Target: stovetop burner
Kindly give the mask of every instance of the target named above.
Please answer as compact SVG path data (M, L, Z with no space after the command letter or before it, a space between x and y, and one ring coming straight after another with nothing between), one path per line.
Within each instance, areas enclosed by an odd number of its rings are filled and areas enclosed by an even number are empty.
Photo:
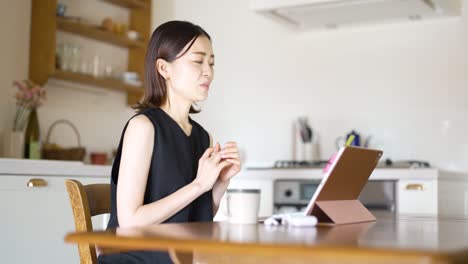
M279 160L274 163L274 168L324 168L328 161L324 160L311 161L307 161L287 160Z
M429 162L417 160L400 160L394 161L390 159L386 159L380 161L377 167L380 168L430 168L431 166ZM328 162L327 160L308 161L286 160L279 160L275 162L273 168L324 168Z

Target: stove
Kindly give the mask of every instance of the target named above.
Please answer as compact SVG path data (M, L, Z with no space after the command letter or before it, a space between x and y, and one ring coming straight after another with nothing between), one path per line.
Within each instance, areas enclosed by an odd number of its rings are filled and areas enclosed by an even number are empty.
M328 160L305 161L291 160L276 160L273 165L265 167L252 167L249 169L312 169L319 169L323 168L328 164ZM431 168L430 163L426 161L416 160L398 160L394 161L390 159L384 159L386 160L381 160L377 166L377 168L398 169L423 168Z
M431 168L431 167L430 163L426 161L416 160L400 160L394 161L388 158L386 160L380 161L377 167L378 168Z

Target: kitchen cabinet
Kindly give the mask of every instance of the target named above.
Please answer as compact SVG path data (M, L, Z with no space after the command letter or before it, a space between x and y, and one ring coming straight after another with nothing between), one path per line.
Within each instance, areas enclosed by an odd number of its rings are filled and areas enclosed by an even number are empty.
M398 202L397 207L398 213L403 214L435 215L437 214L438 210L438 196L437 187L438 185L436 180L401 180L397 182L397 200Z
M84 184L99 183L108 183L109 179L105 177L80 177L58 176L26 175L0 175L0 210L2 214L0 227L2 255L2 263L79 263L79 257L76 245L68 244L63 241L65 234L75 229L71 207L65 185L65 180L71 178L79 180ZM98 229L105 229L107 225L107 215L93 217L93 228Z
M56 35L57 31L61 31L100 41L108 44L126 48L128 53L128 63L126 70L138 73L141 79L144 75L144 62L146 51L146 44L149 39L151 28L151 0L105 0L105 2L127 9L130 14L129 23L129 28L138 32L141 38L137 40L130 40L126 36L122 36L103 30L98 27L55 16L56 10L57 0L32 0L31 20L30 43L29 78L38 84L43 85L47 82L49 78L54 78L76 83L89 85L110 90L121 91L127 93L127 104L132 105L136 103L141 97L144 91L142 86L133 86L116 79L107 77L95 77L91 75L74 72L63 71L56 69ZM103 20L105 17L105 12L103 12Z
M445 179L442 176L440 179L432 180L424 180L420 179L414 180L402 180L398 181L397 193L398 207L398 213L403 214L427 216L434 216L436 215L458 217L468 217L468 178L464 177Z
M369 180L372 181L396 181L396 213L402 216L406 215L426 217L445 217L468 218L468 176L464 174L460 174L452 173L431 168L423 168L419 169L375 169ZM323 178L322 169L247 169L240 172L236 177L232 179L229 188L257 188L261 189L261 195L260 216L270 215L274 212L273 209L274 200L273 186L275 180L314 180L319 181ZM218 219L226 219L221 210L217 214Z

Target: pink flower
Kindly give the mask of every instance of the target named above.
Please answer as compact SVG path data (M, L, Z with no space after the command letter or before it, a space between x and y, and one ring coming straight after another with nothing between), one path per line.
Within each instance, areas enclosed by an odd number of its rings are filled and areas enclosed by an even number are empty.
M25 80L23 81L13 81L13 85L17 87L19 91L15 95L17 101L17 105L27 108L34 108L38 107L42 105L46 98L46 90L42 87L36 84L29 80Z

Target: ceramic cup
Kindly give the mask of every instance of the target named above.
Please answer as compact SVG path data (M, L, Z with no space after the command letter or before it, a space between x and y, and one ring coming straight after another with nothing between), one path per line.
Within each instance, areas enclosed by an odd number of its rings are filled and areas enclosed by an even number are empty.
M227 206L227 214L230 223L237 224L256 224L258 220L258 216L260 201L260 189L228 189L226 198Z
M91 164L98 165L105 165L107 162L107 153L103 152L94 152L90 154Z

